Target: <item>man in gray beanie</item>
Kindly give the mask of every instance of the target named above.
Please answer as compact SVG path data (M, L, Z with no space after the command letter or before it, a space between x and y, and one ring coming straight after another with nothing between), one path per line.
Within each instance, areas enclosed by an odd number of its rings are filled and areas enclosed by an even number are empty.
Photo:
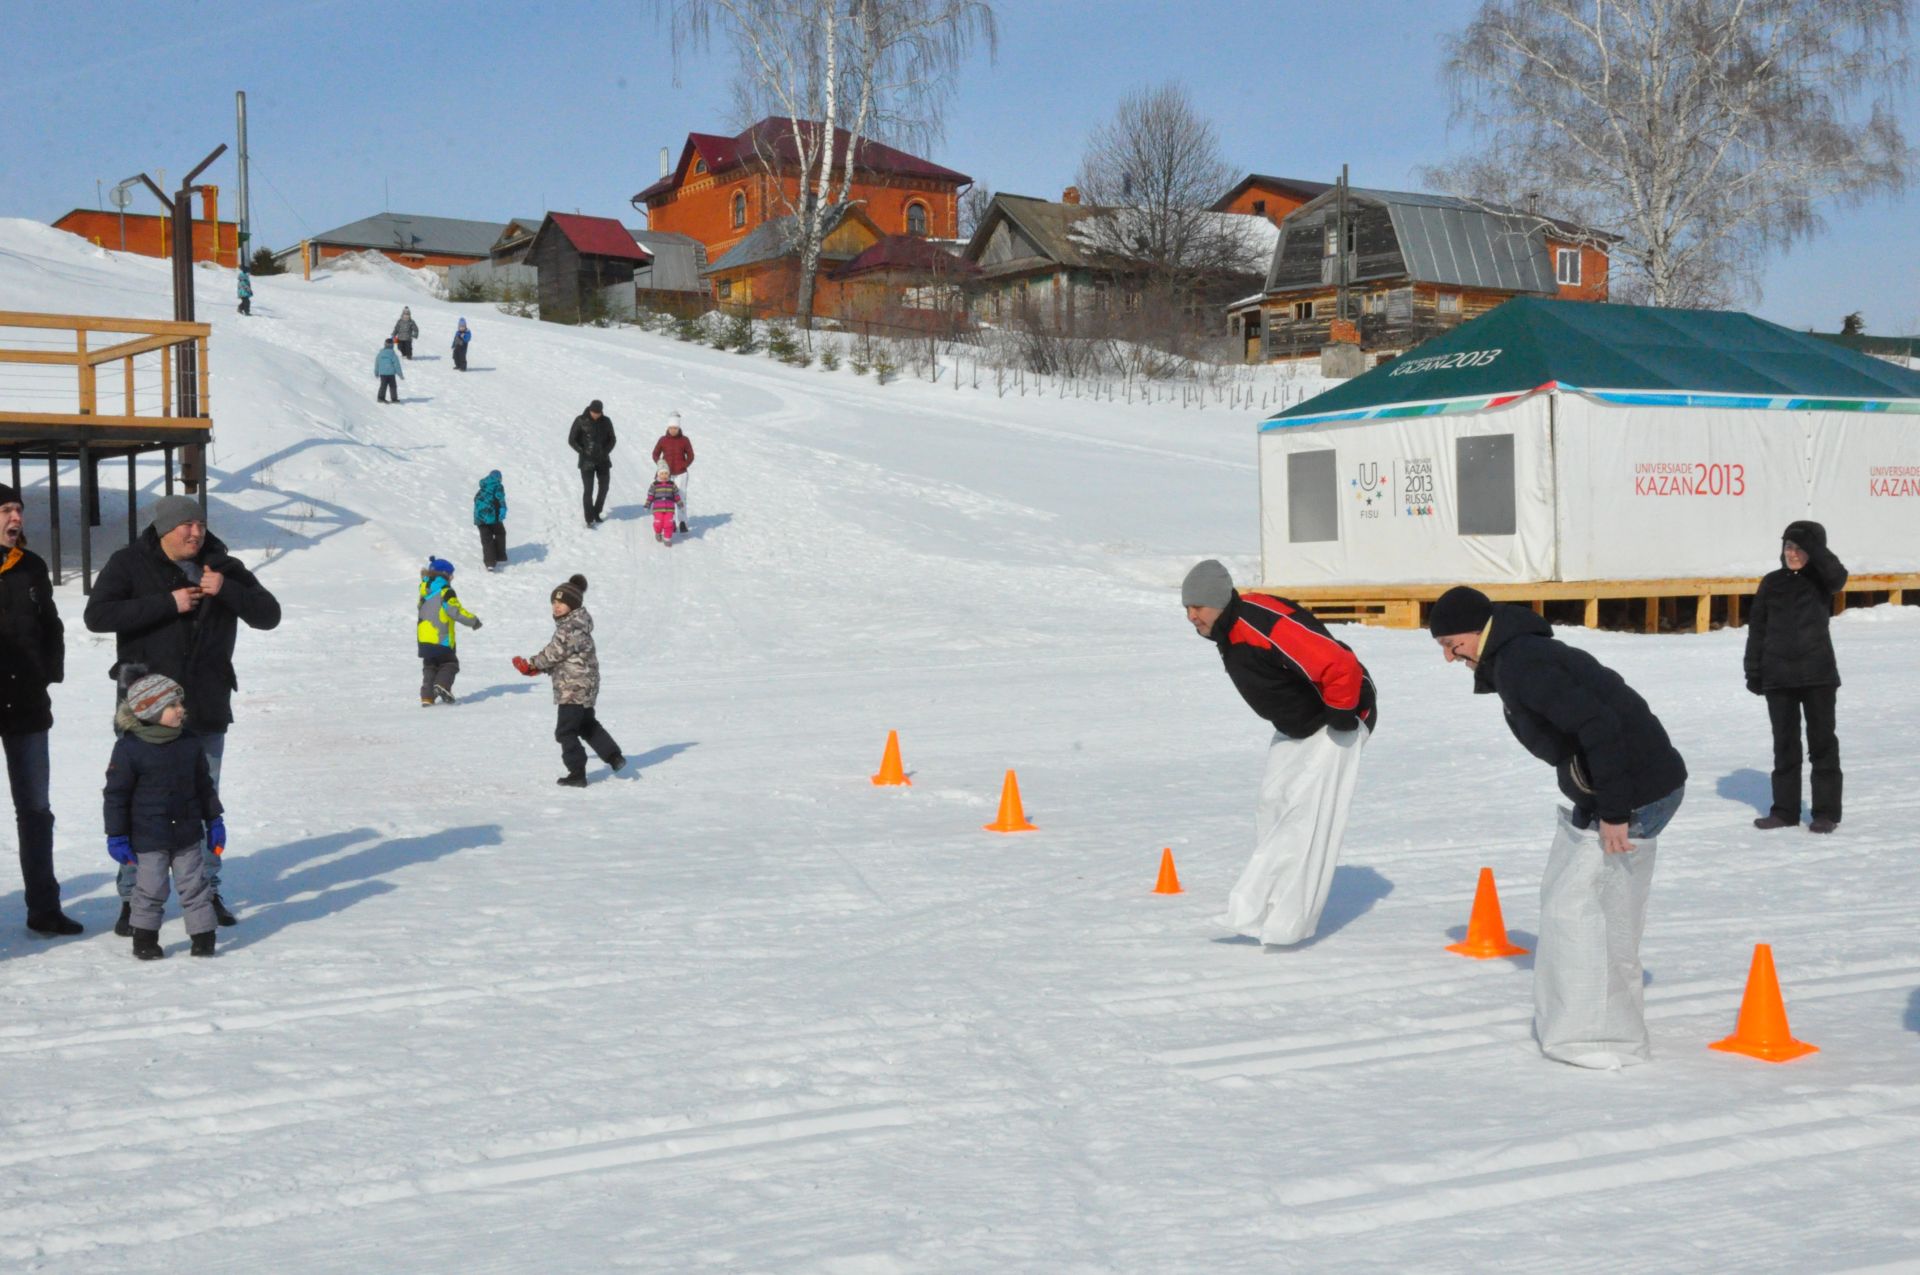
M214 785L218 789L227 730L232 721L231 694L237 683L232 660L239 622L267 631L281 623L280 604L208 528L198 499L170 494L155 501L149 511L149 526L136 541L116 551L101 570L82 616L87 630L117 636L117 661L109 671L123 689L142 676L162 673L185 688L186 727L200 737ZM212 886L214 910L221 926L237 922L219 893L221 859L213 845L206 846L205 875ZM134 873L123 867L119 884L123 905L116 933L129 936Z
M1250 708L1274 727L1257 810L1255 851L1230 895L1223 925L1268 944L1291 945L1312 937L1326 903L1339 858L1362 751L1378 721L1375 687L1361 661L1306 608L1274 594L1237 592L1225 565L1209 558L1191 569L1182 585L1182 604L1198 635L1214 642L1230 679Z

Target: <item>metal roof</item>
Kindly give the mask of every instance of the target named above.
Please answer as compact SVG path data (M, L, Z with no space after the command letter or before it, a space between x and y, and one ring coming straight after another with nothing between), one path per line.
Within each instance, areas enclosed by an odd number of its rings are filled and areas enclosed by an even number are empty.
M778 168L797 165L799 152L793 121L769 115L734 137L690 132L675 170L632 197L636 206L677 188L694 154L706 161L708 172L718 174L751 162L765 161ZM862 137L852 155L857 172L915 177L957 185L969 184L971 177L868 137ZM834 154L845 156L851 136L845 128L835 128ZM819 137L820 122L808 120L799 122L800 132L810 144Z
M432 254L462 255L485 259L507 225L501 221L477 221L391 212L383 212L311 237L313 242L333 245Z
M636 287L642 289L696 293L704 291L700 276L706 265L705 246L695 239L680 233L627 228L635 241L652 254L651 266L640 266L635 275Z
M795 216L786 215L764 222L717 260L711 263L703 273L711 274L780 259L795 252L798 239L798 226ZM851 204L839 204L822 212L821 231L822 240L833 233L848 216L856 216L868 220ZM832 253L822 248L821 265L842 263L857 254Z
M1558 288L1541 227L1519 216L1496 213L1477 208L1443 205L1421 200L1389 200L1388 207L1409 275L1417 281L1446 285L1553 294Z
M555 228L582 254L628 260L644 263L650 256L634 239L623 225L611 218L551 212L547 215Z

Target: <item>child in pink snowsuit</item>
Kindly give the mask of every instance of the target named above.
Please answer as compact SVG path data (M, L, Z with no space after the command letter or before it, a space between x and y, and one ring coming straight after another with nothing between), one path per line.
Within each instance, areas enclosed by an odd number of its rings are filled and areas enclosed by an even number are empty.
M655 480L648 490L646 501L652 511L656 540L671 545L676 524L683 502L678 486L672 481L669 467L663 462L657 469Z

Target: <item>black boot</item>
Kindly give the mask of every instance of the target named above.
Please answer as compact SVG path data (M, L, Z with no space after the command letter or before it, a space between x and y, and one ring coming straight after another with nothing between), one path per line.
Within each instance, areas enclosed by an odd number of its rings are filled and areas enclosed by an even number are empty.
M678 532L685 533L690 530L686 521L683 520L678 523Z
M585 788L588 782L583 772L570 772L555 781L560 786L579 788Z
M133 934L130 918L131 907L129 902L123 902L120 911L118 918L114 926L114 932L118 937L130 938Z
M83 926L57 909L50 914L39 916L29 916L26 927L36 934L47 937L79 935L84 930Z
M1760 830L1775 830L1783 828L1797 826L1797 821L1783 819L1770 813L1753 821L1753 826Z
M212 903L218 925L228 927L237 925L238 919L228 908L220 896L216 892L213 897Z
M211 957L215 955L215 931L206 931L191 936L191 946L190 955L198 957Z
M622 770L627 763L627 759L621 754L616 753L611 759L607 759L606 763L613 771L618 772Z
M136 928L132 932L133 937L132 952L137 959L144 960L162 959L165 954L159 943L157 930L140 929Z

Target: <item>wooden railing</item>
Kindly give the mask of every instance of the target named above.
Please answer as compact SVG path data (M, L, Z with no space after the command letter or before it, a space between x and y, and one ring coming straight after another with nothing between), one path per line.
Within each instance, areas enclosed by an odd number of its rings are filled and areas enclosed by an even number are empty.
M76 370L73 412L0 410L0 433L8 426L203 431L210 428L209 325L195 322L0 311L0 364L66 366ZM157 353L158 369L149 372L159 386L158 411L142 413L136 407L136 357ZM121 364L122 411L101 412L99 369L115 362ZM190 368L185 400L193 405L192 415L180 415L175 371L178 364ZM23 329L62 335L31 342L9 332ZM100 345L101 334L131 337ZM180 360L175 351L190 346L190 358ZM70 336L72 349L60 348Z

